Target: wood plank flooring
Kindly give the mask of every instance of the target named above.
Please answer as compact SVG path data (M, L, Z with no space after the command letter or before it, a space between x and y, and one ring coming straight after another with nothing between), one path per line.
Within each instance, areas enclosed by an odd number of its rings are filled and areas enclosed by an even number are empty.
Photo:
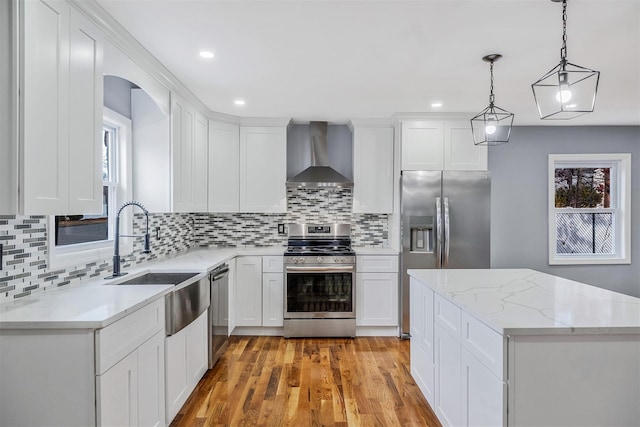
M170 427L215 426L290 426L294 427L315 426L441 426L410 375L409 358L409 342L393 337L360 337L353 339L334 338L292 339L272 337L233 336L226 351L213 369L208 371L172 423Z

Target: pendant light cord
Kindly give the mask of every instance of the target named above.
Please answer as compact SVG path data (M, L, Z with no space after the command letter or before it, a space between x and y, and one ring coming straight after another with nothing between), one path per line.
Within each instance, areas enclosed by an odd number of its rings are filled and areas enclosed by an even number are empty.
M490 98L489 96L490 103L490 107L494 107L494 98L495 100L494 93L494 73L493 75L494 60L490 61Z
M563 6L563 12L562 16L563 26L562 44L561 53L561 62L566 63L567 51L567 34L566 30L567 24L567 0L563 0L562 4Z

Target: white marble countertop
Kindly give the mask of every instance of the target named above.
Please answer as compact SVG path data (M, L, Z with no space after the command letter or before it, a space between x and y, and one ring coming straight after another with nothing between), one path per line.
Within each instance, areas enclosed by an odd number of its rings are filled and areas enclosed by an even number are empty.
M256 247L254 248L195 248L175 257L148 263L126 270L127 276L106 280L102 277L76 283L63 287L41 292L0 305L0 329L97 329L105 327L128 314L161 297L175 288L169 285L133 285L113 286L112 284L132 278L150 271L157 272L169 271L176 272L197 272L202 273L213 270L216 266L237 256L283 255L284 247Z
M619 333L640 334L640 299L529 269L417 270L408 270L409 275L431 288L438 294L448 299L501 334L507 335L584 333L588 334Z
M353 249L356 253L356 255L399 255L399 251L391 248L371 247L353 247Z

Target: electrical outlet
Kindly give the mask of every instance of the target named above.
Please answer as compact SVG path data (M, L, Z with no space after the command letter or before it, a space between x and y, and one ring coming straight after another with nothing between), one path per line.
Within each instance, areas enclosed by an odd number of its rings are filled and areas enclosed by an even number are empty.
M285 224L278 224L278 234L285 234Z
M3 268L3 244L0 244L0 270L4 269Z
M159 227L155 227L155 229L156 239L159 240L161 239L161 228Z

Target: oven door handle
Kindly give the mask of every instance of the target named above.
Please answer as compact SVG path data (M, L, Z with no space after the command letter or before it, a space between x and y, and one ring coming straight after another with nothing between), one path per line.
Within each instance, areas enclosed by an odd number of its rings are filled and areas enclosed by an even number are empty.
M331 266L321 267L299 266L301 267L295 266L286 266L286 271L297 272L305 272L309 273L314 272L354 272L354 266Z

